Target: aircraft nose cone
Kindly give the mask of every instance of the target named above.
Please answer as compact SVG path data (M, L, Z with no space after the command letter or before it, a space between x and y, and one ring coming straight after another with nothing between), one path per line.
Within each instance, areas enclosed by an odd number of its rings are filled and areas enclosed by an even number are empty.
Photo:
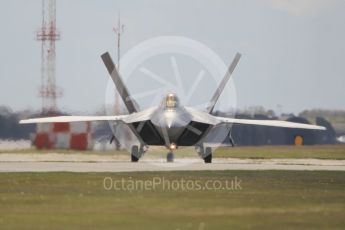
M174 121L173 117L166 117L165 120L166 126L169 128L171 128L174 122Z
M164 114L164 123L167 128L178 128L183 127L189 123L183 120L184 117L183 114L179 114L172 112L168 112Z
M160 113L155 114L155 115L152 120L153 124L157 126L157 127L171 129L184 127L189 124L190 120L190 118L184 112L173 110L166 110L168 111L163 111Z

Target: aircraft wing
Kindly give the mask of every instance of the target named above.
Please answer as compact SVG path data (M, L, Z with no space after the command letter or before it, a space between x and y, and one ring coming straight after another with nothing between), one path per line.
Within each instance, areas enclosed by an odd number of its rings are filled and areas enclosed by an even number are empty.
M38 118L34 118L30 119L20 120L20 124L40 123L55 123L72 122L76 122L95 121L124 121L124 119L129 116L127 115L122 115L118 116L60 116L52 117Z
M218 120L218 124L224 124L228 123L235 124L254 125L269 126L275 127L290 128L307 129L316 130L326 130L326 128L322 126L313 125L309 124L305 124L292 122L277 120L261 120L241 119L231 118L219 117L213 116L214 118Z
M227 123L232 124L255 125L267 126L287 128L312 129L310 130L326 130L326 128L322 126L313 125L309 124L305 124L292 122L277 120L262 120L242 119L232 118L220 117L214 116L204 112L202 112L192 108L186 107L186 110L190 113L192 117L192 121L210 125L227 124Z
M133 113L129 115L107 116L61 116L51 117L37 118L33 118L19 121L20 124L39 123L52 123L71 122L75 122L96 121L120 121L127 124L132 123L145 121L150 120L152 115L157 107L153 107L142 111Z
M203 112L198 110L191 107L185 107L186 111L190 114L191 118L192 121L195 122L212 125L217 125L219 122L219 120L217 120L217 117L213 116L208 113Z

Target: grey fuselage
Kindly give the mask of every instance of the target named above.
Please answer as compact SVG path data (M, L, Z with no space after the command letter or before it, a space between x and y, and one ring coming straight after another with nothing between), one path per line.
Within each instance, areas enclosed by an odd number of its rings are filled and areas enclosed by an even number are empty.
M183 106L178 106L175 108L166 108L163 106L161 106L156 109L153 116L152 115L151 121L157 130L166 142L169 141L169 143L164 144L176 143L183 132L186 128L191 122L191 116L186 110Z
M172 94L168 94L163 100L162 102L153 112L149 122L150 129L146 127L144 132L140 133L140 135L146 144L151 145L163 145L172 150L171 146L177 147L180 146L187 146L196 145L202 138L207 132L211 126L207 124L204 124L193 121L193 116L186 107L180 105L179 101L176 95ZM156 139L151 139L147 137L156 135ZM160 141L157 141L157 137L159 137Z

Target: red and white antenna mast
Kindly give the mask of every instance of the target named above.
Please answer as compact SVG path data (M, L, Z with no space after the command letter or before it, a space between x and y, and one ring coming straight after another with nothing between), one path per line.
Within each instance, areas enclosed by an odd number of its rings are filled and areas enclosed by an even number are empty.
M36 35L36 39L41 42L41 86L39 91L39 95L42 99L42 113L46 113L53 114L57 112L57 98L62 96L62 92L56 86L56 62L55 41L60 39L60 34L56 27L56 0L42 0L42 26Z

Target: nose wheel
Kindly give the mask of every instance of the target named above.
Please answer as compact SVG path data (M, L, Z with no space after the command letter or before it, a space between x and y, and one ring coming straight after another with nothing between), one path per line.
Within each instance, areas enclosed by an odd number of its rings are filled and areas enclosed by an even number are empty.
M167 162L173 162L174 160L174 153L171 151L170 150L167 154Z

